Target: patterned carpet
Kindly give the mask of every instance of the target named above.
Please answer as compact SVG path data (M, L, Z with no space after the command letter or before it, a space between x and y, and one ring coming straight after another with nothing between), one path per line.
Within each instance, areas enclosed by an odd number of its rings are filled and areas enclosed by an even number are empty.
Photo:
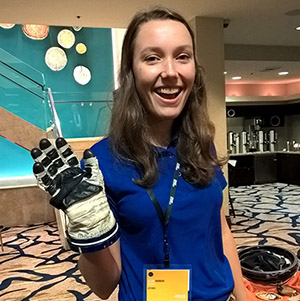
M4 252L0 252L0 300L6 301L31 300L100 300L89 289L77 268L78 255L71 251L63 250L60 243L56 223L51 223L21 227L3 228L2 235L4 246ZM300 187L298 186L277 183L265 185L242 186L230 189L230 193L233 200L236 216L232 221L232 231L238 247L251 246L261 244L267 244L280 246L297 253L300 243ZM117 300L117 290L109 300Z
M244 186L240 186L236 188L230 188L230 194L232 199L236 217L232 219L232 232L238 247L242 247L258 245L269 245L278 246L289 250L296 254L300 247L300 186L277 183L271 184Z
M71 251L67 251L63 250L60 242L56 223L34 225L27 227L19 227L5 228L2 232L2 236L4 244L4 252L0 253L0 264L1 268L0 277L0 300L10 301L25 300L60 300L100 300L97 296L93 294L85 283L77 267L78 254ZM116 291L109 300L117 300Z

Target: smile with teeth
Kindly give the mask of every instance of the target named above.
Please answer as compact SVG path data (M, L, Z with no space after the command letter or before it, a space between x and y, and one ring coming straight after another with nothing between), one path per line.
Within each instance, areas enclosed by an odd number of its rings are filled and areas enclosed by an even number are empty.
M180 88L159 88L155 90L155 94L156 92L160 97L168 99L173 99L177 97L180 93L183 90Z

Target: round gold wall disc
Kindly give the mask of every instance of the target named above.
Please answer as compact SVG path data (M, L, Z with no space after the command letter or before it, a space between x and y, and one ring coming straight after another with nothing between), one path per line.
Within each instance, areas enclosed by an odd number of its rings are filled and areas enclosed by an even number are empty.
M59 71L63 69L66 66L67 62L67 58L66 54L63 49L62 49L59 47L52 47L48 49L45 55L45 62L48 67L52 70L55 71Z
M76 82L82 85L86 85L91 79L91 73L89 69L87 67L79 65L74 68L73 75Z
M86 53L87 49L86 45L83 43L79 43L76 45L76 49L77 53L82 54Z
M49 26L47 25L40 25L30 24L26 24L21 26L24 34L31 39L36 40L42 40L46 38L48 36L49 32Z
M57 40L60 46L67 49L71 48L73 46L75 42L75 37L74 33L70 30L66 29L63 29L58 33Z
M14 27L15 25L16 24L6 23L0 23L0 27L4 28L5 29L10 29Z

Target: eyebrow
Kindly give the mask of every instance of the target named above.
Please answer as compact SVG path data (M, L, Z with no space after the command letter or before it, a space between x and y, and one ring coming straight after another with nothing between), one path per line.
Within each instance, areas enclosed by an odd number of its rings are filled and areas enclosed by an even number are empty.
M159 52L161 51L161 47L150 46L148 47L147 47L141 50L141 54L143 55L145 53L153 51L155 52ZM174 49L177 51L181 51L186 50L193 52L193 46L188 44L186 45L180 45Z

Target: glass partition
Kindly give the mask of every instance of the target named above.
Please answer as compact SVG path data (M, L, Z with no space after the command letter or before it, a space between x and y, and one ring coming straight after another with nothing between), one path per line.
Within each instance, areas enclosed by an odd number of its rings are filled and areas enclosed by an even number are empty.
M47 102L46 91L45 89L46 85L44 75L30 66L21 61L7 52L0 48L0 106L34 125L44 130L46 130L52 123L51 112Z
M101 137L107 134L110 117L110 111L112 103L112 93L110 92L73 93L58 93L52 92L55 106L60 122L62 133L65 138Z
M42 73L36 70L0 48L0 107L32 124L40 129L45 130L53 124L53 120L48 102L45 79ZM0 183L4 183L5 178L25 176L32 175L32 167L33 161L28 150L17 144L10 141L5 138L7 130L14 128L14 125L9 123L5 129L5 123L1 133L0 130Z

